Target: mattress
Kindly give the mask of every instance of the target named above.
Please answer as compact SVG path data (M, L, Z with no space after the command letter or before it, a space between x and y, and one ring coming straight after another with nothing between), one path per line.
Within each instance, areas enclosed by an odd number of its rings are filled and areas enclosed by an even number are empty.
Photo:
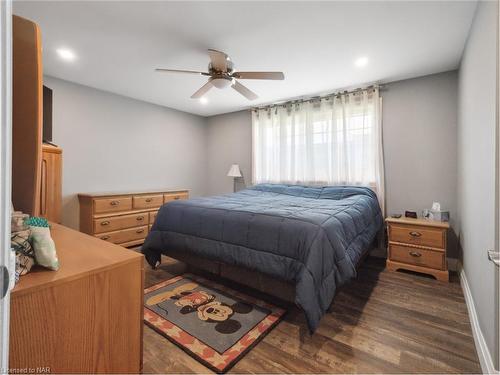
M356 276L356 265L368 249L382 227L383 220L375 193L370 188L351 186L314 187L274 184L260 184L233 194L171 202L162 206L142 248L142 252L151 266L155 267L161 260L161 254L169 255L169 251L184 252L213 260L254 270L294 284L296 288L295 303L304 310L310 331L314 332L333 299L337 288Z

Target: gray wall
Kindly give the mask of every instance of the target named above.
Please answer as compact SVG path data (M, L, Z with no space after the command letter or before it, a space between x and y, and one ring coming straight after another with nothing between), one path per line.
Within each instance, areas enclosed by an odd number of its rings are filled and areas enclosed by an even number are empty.
M463 265L478 315L479 325L498 369L498 327L495 323L498 318L498 285L495 281L496 266L487 260L486 251L495 247L495 173L496 82L496 55L497 43L496 39L497 17L497 2L479 2L474 20L459 71L458 180L457 178L460 231L460 243L463 253Z
M63 148L63 224L75 228L79 227L77 192L116 191L159 189L190 189L192 196L205 195L207 158L206 139L207 135L206 120L198 116L139 101L50 77L44 77L44 84L53 89L53 141Z
M457 118L457 71L426 76L419 78L390 83L382 93L383 101L383 135L386 190L386 214L403 213L406 209L416 211L420 215L423 208L430 208L434 200L440 202L443 209L450 210L452 231L449 237L449 256L454 258L458 256L456 242L456 206L457 150L456 144Z
M387 84L382 94L383 100L383 120L386 184L386 205L388 214L411 209L420 212L425 208L429 208L433 201L440 201L443 207L451 211L452 218L456 217L456 140L457 118L457 74L455 71ZM232 188L232 180L224 176L231 163L238 163L242 166L247 183L251 183L251 115L248 110L209 118L208 126L209 140L209 162L207 191L211 194L230 192ZM453 257L453 239L450 253Z
M224 193L229 193L233 191L233 179L226 176L231 164L239 164L243 177L244 181L237 181L237 188L243 187L243 182L250 186L252 179L252 132L251 113L248 111L240 111L238 112L215 116L208 118L208 170L207 191L208 195L214 195Z

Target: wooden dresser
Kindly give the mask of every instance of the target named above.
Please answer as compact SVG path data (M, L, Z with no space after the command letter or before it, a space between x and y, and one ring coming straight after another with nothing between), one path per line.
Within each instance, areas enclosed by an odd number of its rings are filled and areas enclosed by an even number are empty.
M388 258L386 264L388 269L393 270L404 269L429 274L433 276L438 280L445 281L449 280L446 255L448 223L420 219L402 218L387 218L389 243L388 248Z
M31 372L64 373L140 373L142 357L143 295L144 272L143 255L106 242L60 225L52 224L51 233L56 245L60 266L59 271L52 271L37 267L30 273L22 277L11 293L10 336L10 368Z
M157 212L160 206L171 201L182 199L188 199L190 193L186 190L179 190L175 191L157 191L151 192L111 193L79 194L80 210L80 231L93 235L103 240L124 246L136 246L142 244L156 218Z

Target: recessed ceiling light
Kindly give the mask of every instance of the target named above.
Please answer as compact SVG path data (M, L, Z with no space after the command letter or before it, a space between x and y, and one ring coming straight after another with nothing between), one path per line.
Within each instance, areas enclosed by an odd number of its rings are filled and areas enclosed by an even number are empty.
M75 56L74 52L69 49L65 48L60 48L56 50L56 51L59 56L60 57L64 60L68 61L72 61L76 59L76 54Z
M202 97L199 99L200 103L204 105L208 103L208 99L206 97Z
M358 67L365 67L367 65L369 61L367 57L359 57L359 58L355 60L354 64Z

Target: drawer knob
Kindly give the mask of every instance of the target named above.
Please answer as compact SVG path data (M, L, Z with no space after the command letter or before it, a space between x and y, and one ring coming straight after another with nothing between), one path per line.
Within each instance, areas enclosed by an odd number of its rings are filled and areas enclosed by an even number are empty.
M421 233L420 232L412 231L408 233L411 234L409 235L415 238L421 237Z
M110 222L108 221L104 221L100 223L102 226L106 226L110 224Z
M175 196L174 199L174 200L178 200L181 198L179 196Z
M99 238L103 239L101 240L107 240L111 237L107 235L106 235Z
M409 254L414 257L421 257L422 254L418 252L414 251L410 251Z
M148 203L152 201L152 198L146 198L145 201L146 202Z
M136 218L136 220L141 221L145 218L142 216L140 216Z
M136 233L143 233L144 231L144 229L140 229L136 230Z
M111 200L110 205L115 206L119 205L120 202L116 200L113 201L112 202Z

